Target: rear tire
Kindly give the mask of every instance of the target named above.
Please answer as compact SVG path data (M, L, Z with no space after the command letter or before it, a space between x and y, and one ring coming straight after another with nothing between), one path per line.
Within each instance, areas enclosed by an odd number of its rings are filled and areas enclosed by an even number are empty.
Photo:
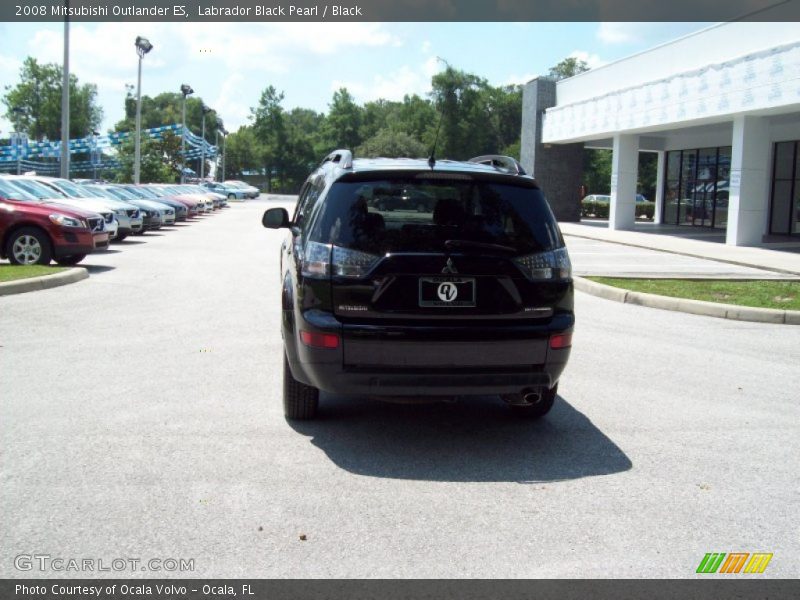
M553 388L543 391L541 399L538 403L527 406L511 405L511 409L514 415L520 418L530 419L535 420L544 417L552 408L557 395L558 385Z
M125 233L126 234L118 234L113 241L116 242L121 242L128 237L129 234Z
M34 227L24 227L11 234L6 244L5 252L10 262L16 265L30 265L34 264L47 265L51 262L52 248L49 236L41 229Z
M319 396L319 389L306 385L296 380L293 376L286 357L284 354L283 393L284 414L287 419L300 420L309 420L315 418L317 413Z
M86 256L85 254L78 254L74 255L64 256L54 259L56 263L63 266L72 266L77 264L81 262Z

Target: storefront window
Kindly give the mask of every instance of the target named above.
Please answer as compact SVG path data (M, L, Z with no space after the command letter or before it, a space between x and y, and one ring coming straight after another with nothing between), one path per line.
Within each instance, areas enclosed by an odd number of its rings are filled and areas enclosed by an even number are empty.
M667 152L667 170L665 182L662 222L666 224L689 225L705 227L725 228L727 225L731 159L731 146L696 149Z
M775 144L772 192L770 219L770 233L780 235L798 233L798 223L800 206L798 184L800 177L798 150L798 142L780 142Z

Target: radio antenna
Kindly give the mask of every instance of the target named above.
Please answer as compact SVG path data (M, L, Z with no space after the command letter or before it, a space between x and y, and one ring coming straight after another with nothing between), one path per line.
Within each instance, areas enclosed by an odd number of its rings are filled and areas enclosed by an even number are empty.
M443 101L439 116L436 132L433 144L430 155L427 162L430 168L433 169L436 163L435 153L445 108L445 102ZM442 58L437 56L436 58L438 62L445 64L447 68L451 68L450 64Z

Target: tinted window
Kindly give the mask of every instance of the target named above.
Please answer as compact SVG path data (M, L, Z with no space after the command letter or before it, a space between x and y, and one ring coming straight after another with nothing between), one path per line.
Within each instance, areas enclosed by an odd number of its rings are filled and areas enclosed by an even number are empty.
M442 252L445 248L445 241L452 240L509 246L520 254L539 252L564 246L555 220L542 194L538 189L470 180L419 180L389 179L363 182L337 182L331 188L320 213L315 219L309 239L375 254L391 252Z

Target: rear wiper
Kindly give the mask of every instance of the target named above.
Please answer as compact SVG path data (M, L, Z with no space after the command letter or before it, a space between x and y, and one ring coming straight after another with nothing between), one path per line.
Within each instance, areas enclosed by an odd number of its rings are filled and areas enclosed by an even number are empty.
M451 239L444 242L444 246L449 249L453 248L469 248L518 253L518 249L513 247L504 245L489 243L478 242L469 240L455 240Z

